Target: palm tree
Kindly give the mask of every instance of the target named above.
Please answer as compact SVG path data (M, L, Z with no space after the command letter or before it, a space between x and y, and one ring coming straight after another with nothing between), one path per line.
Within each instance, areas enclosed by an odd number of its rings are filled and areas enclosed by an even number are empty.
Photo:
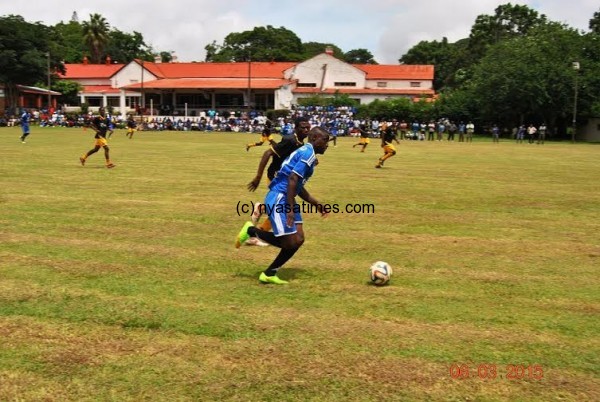
M108 33L109 29L109 25L104 17L99 14L90 14L90 20L82 22L83 36L84 42L90 50L92 63L100 63L100 59L109 39Z

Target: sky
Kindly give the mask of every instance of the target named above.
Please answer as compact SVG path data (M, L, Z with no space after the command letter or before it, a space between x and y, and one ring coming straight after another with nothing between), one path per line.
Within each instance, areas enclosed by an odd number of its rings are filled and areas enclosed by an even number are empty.
M494 0L261 0L98 0L47 0L36 2L0 1L0 15L20 15L28 22L41 22L46 25L69 21L75 11L80 22L88 20L90 14L97 13L105 17L110 26L127 33L140 32L146 43L156 51L173 51L179 62L205 61L205 45L215 42L220 45L229 33L247 31L259 26L283 27L293 32L304 42L333 43L345 52L360 48L369 50L379 64L397 64L399 58L420 41L442 40L444 36L451 42L468 37L477 16L483 14L492 15L497 6L508 3L526 5L553 20L587 32L589 21L600 8L599 0L530 0L526 1Z

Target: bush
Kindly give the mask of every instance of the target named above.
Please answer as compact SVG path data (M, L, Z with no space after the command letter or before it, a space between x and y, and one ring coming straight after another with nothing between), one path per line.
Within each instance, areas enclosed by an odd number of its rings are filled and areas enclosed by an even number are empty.
M266 111L266 115L269 120L274 121L278 119L280 117L284 118L288 116L289 112L289 110L285 109L276 109L274 110L268 110Z

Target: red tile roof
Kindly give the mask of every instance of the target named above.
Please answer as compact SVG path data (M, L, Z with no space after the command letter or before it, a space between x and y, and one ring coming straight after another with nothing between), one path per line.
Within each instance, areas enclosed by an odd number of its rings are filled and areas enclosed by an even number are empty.
M92 93L97 93L116 94L120 93L120 89L111 87L110 85L90 85L88 86L83 86L83 90L80 92L83 92L87 94Z
M246 62L232 63L157 63L144 62L144 67L153 74L159 78L247 78L250 70L252 78L283 78L283 71L297 64L294 62L257 62L248 63Z
M17 84L16 86L19 91L24 93L39 94L48 94L58 96L58 95L62 95L62 93L42 88L30 86L26 86Z
M65 79L98 78L110 78L122 68L123 68L125 64L65 64L65 75L59 73L59 77Z
M352 66L359 68L367 73L366 79L408 79L433 80L434 76L434 65L378 65L356 64Z
M239 89L248 89L248 77L240 79L221 79L199 78L185 78L161 79L152 81L144 82L143 85L145 89L216 89L220 88ZM290 83L290 81L283 79L260 79L252 78L250 84L251 89L276 89L282 86ZM121 88L126 89L141 89L142 83L135 83Z

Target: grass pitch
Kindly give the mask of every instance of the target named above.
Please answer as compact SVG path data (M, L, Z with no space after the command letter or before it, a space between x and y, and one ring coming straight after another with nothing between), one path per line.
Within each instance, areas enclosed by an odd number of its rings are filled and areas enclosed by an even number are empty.
M266 147L243 149L260 136L248 134L183 132L138 132L131 141L117 130L109 144L116 169L105 169L102 151L91 157L83 168L77 158L93 146L90 130L33 127L27 144L20 144L18 128L0 128L0 400L49 401L223 401L498 401L600 401L600 296L598 275L600 264L600 147L587 144L547 143L542 146L482 139L473 143L403 142L382 170L374 168L381 151L375 139L363 154L350 146L357 140L343 137L323 155L307 189L323 203L374 205L374 213L336 213L323 220L318 214L304 214L306 244L279 274L292 282L287 286L259 285L257 276L276 256L276 248L233 247L236 234L248 216L238 216L238 204L263 199L266 179L254 195L245 190ZM374 260L386 260L395 269L390 286L368 286L368 268Z

